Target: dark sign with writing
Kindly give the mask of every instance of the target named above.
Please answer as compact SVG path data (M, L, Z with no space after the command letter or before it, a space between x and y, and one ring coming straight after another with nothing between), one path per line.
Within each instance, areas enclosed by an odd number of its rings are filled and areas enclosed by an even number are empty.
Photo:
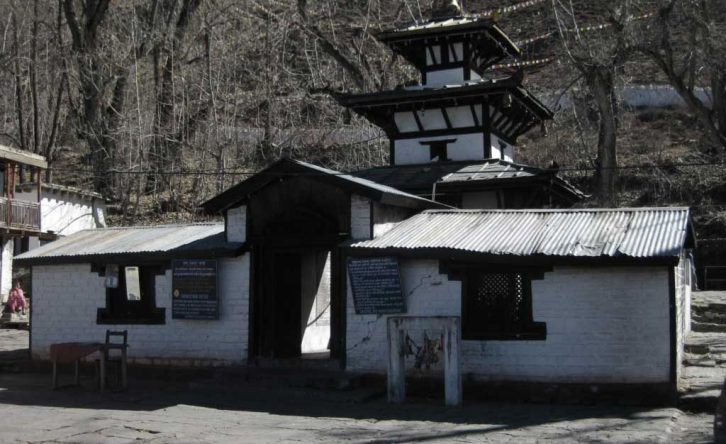
M398 260L394 257L377 257L373 258L348 258L348 272L350 279L354 301L356 314L385 314L404 313L406 309L401 286Z
M219 300L217 292L217 260L193 260L174 260L172 275L172 319L219 320Z

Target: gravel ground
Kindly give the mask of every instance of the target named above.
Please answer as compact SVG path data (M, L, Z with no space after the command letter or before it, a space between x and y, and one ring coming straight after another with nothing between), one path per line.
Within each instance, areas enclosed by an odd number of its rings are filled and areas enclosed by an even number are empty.
M272 374L236 372L165 372L131 369L129 391L100 394L92 384L92 368L85 368L83 386L51 391L49 369L0 366L0 442L106 443L335 442L375 443L406 442L514 443L561 442L633 443L712 442L712 414L687 414L675 408L655 408L612 406L577 406L538 404L468 403L459 408L445 408L440 400L415 399L404 405L388 405L380 394L368 389L338 390L313 388L291 371ZM27 341L27 331L0 329L0 358L17 355Z

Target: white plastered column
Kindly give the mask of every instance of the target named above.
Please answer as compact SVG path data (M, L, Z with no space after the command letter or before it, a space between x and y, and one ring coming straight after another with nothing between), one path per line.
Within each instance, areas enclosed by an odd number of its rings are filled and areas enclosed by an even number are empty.
M9 291L12 287L12 272L13 264L14 242L12 237L2 237L0 240L0 297L3 303L7 301Z

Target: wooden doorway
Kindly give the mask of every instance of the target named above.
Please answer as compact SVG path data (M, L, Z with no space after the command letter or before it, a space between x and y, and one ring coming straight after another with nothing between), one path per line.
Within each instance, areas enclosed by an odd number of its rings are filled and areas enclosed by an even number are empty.
M299 253L282 251L271 253L272 268L274 275L272 282L271 303L272 339L273 348L271 353L273 358L291 358L300 356L302 339L301 312L302 299L301 294L301 257Z

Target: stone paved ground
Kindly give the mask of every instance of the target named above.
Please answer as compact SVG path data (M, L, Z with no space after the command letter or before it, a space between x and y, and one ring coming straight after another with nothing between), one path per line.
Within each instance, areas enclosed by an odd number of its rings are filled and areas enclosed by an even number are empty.
M86 378L82 387L50 391L50 370L13 366L0 366L0 442L107 443L328 442L384 443L393 442L469 442L502 443L566 442L630 443L677 442L688 443L711 442L713 417L709 414L689 414L674 408L653 408L610 406L577 406L534 404L468 403L463 408L444 408L439 400L415 400L403 406L389 406L381 396L371 397L371 390L322 390L307 386L293 375L240 372L214 373L203 371L193 373L132 370L129 391L101 394L93 389L91 368L85 369ZM27 342L27 331L0 330L0 356L17 356Z

